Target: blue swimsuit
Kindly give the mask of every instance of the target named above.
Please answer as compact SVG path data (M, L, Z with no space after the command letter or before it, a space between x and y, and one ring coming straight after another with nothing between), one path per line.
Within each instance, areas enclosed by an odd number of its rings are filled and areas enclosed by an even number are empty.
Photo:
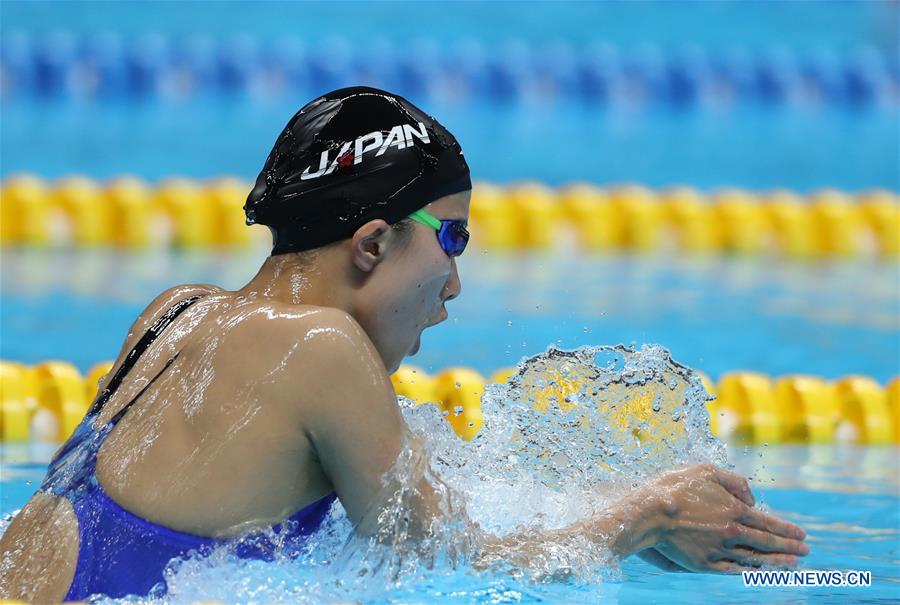
M67 498L72 504L78 519L80 539L77 565L72 584L64 600L77 601L97 593L116 598L165 590L163 571L171 559L183 556L192 551L204 552L218 545L233 544L235 553L239 558L271 559L277 547L269 535L257 533L238 541L203 537L177 531L148 521L124 509L106 494L97 480L95 472L97 454L104 441L129 408L174 361L177 355L169 360L165 366L110 422L95 430L93 425L103 406L111 397L135 362L163 330L182 312L201 297L195 296L178 303L163 315L141 339L92 405L81 424L50 463L47 476L39 489ZM333 491L270 529L280 547L298 545L321 525L336 497Z

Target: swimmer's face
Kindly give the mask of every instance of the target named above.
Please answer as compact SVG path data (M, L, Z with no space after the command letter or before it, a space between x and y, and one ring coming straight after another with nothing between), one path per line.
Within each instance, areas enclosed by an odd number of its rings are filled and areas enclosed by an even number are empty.
M367 296L360 297L362 307L357 318L381 354L389 373L396 371L405 356L415 354L419 348L423 330L447 319L445 303L461 294L461 284L455 259L447 256L440 246L434 229L412 220L405 234L390 230L385 242L383 258L372 271L365 287ZM471 192L466 191L441 198L425 206L425 210L440 220L468 220Z

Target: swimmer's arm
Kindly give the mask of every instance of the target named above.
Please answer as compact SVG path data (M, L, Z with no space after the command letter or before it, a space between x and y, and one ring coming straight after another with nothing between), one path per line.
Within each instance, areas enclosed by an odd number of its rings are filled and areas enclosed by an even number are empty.
M316 321L318 328L308 338L307 345L313 345L315 352L313 363L306 363L295 375L297 389L302 389L304 432L357 532L370 537L380 530L378 516L394 489L392 472L405 445L411 455L403 460L401 472L413 474L415 486L407 500L409 519L406 535L413 543L428 535L432 522L445 514L442 497L449 488L428 471L425 453L406 425L386 370L375 348L355 320L337 310L324 310Z
M763 565L795 567L799 556L805 556L810 551L803 542L806 535L803 528L757 509L747 481L742 477L710 465L696 465L662 474L615 504L596 517L559 530L534 532L497 539L486 545L487 560L532 560L536 557L552 557L554 551L574 540L589 540L620 559L636 553L652 564L672 571L735 572Z
M656 520L661 508L654 498L636 493L619 501L595 518L578 522L566 527L554 530L532 530L502 537L492 536L483 542L479 559L475 567L484 568L498 562L506 562L521 566L527 566L536 560L552 560L555 556L553 552L570 544L587 540L618 558L624 558L654 546L659 540L658 532L659 524Z
M384 366L368 338L353 319L335 310L324 310L316 316L317 330L311 330L304 343L315 355L304 355L304 362L289 370L291 384L286 387L302 393L300 408L304 432L357 532L371 536L378 528L378 514L388 493L382 481L395 464L409 434ZM516 559L523 563L543 555L556 545L588 536L618 556L624 556L652 546L649 505L634 506L628 501L623 501L599 518L556 531L533 532L500 538L482 531L461 510L453 511L458 520L482 537L475 546L479 552L477 566L486 567L499 558ZM416 475L416 488L409 504L411 521L408 536L413 540L426 536L429 524L445 514L440 503L450 490L446 485L437 485L428 468L402 469ZM422 453L410 456L415 464L424 465L427 457ZM413 451L422 445L414 441L406 441Z
M376 351L355 321L329 310L317 322L330 325L328 329L316 331L306 343L315 349L315 359L292 374L298 389L303 388L305 432L349 517L359 533L371 536L377 529L377 517L387 493L382 482L383 477L395 464L409 434L387 374ZM597 519L552 532L538 532L498 538L479 529L466 517L463 509L453 511L456 521L468 526L484 538L475 548L480 551L479 566L487 566L495 557L518 558L524 562L539 556L554 545L589 536L622 557L652 545L649 527L638 515L638 511L646 511L648 506L638 507L624 501ZM414 474L416 486L408 503L410 518L409 538L426 537L430 523L446 514L441 504L450 490L425 469L427 457L416 440L408 440L412 468L400 470Z
M306 363L293 374L295 387L302 393L301 404L303 431L310 442L323 469L354 526L365 535L373 532L375 519L367 513L378 507L383 488L382 477L394 464L400 453L407 428L401 413L389 378L379 355L363 330L349 315L333 309L319 311L316 317L317 328L310 331L304 344L313 354L305 355Z
M802 551L803 529L752 508L754 503L745 480L705 464L664 475L621 500L596 517L559 530L530 531L500 538L482 531L466 517L464 509L449 511L444 508L450 490L429 472L426 456L413 454L401 473L410 473L416 484L407 503L410 525L405 529L411 541L427 536L432 523L448 516L471 529L475 537L476 567L487 567L500 560L526 565L540 558L552 558L561 546L586 540L620 558L656 547L665 548L665 556L680 565L684 560L693 571L733 571L732 563L709 558L722 553L746 564L756 561L790 565ZM306 339L315 346L315 359L293 373L308 408L304 412L304 430L357 532L371 536L378 528L378 515L392 489L385 490L382 479L398 460L408 432L386 372L376 351L355 320L337 317Z

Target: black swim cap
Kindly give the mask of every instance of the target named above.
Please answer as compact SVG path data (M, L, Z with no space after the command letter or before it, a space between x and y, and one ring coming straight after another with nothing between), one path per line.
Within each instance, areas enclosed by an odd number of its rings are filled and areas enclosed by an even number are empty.
M246 224L265 224L272 230L274 239L273 255L306 250L351 237L356 230L368 221L380 218L392 225L437 198L471 189L469 170L458 142L441 124L402 97L374 88L353 87L336 90L316 99L299 110L288 123L278 138L245 204Z

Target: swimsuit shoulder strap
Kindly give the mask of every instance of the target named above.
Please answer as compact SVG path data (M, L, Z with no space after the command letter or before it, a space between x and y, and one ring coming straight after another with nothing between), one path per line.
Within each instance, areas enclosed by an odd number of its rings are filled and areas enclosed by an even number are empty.
M164 314L157 319L126 356L118 369L103 390L94 401L88 411L87 416L96 414L103 408L121 384L125 377L140 357L166 328L183 312L196 301L200 299L203 295L194 295L180 301L167 310ZM135 399L137 399L159 375L158 373L141 391ZM166 364L160 374L171 365L175 358L173 357ZM116 416L118 417L131 405L130 403Z

